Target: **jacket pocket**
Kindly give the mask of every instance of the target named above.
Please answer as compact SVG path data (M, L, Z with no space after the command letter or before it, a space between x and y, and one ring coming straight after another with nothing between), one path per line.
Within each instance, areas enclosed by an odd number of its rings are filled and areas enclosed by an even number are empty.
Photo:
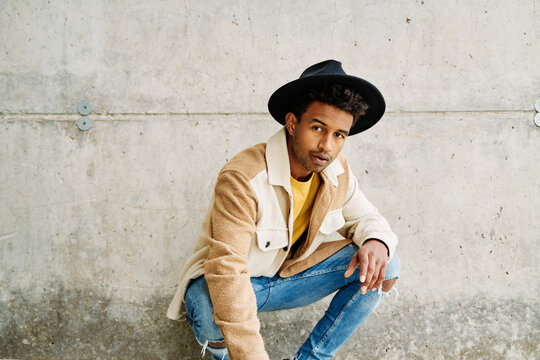
M282 249L288 245L289 230L285 228L268 228L266 229L258 229L255 234L251 248L248 257L248 263L247 265L250 276L254 277L259 276L265 276L269 277L275 275L286 255L286 251Z
M329 212L323 221L319 230L322 234L327 235L331 234L342 228L345 223L345 220L342 213L342 209L341 208Z
M266 252L283 248L288 245L288 241L289 233L288 229L276 228L272 228L268 229L260 229L256 230L257 245L260 250Z

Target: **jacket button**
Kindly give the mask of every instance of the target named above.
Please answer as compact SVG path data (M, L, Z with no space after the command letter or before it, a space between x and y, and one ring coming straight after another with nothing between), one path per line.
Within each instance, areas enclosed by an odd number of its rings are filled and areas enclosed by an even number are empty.
M288 249L288 246L286 246L282 249L285 251L289 250Z
M266 249L267 248L270 246L270 242L268 241L265 245Z

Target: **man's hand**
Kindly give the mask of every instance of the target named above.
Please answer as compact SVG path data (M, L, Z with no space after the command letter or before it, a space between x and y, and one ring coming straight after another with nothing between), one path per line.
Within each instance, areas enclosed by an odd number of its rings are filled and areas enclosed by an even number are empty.
M364 294L369 290L375 290L379 288L384 280L389 257L388 254L388 250L385 244L377 240L368 240L363 245L353 256L345 273L345 277L351 276L354 272L357 266L360 266L360 273L359 278L362 283L361 289L361 293Z

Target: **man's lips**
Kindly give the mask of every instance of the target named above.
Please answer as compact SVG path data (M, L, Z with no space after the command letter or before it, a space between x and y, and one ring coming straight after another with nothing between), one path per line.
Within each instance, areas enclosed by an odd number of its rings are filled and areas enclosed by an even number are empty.
M330 158L330 156L323 154L313 154L311 155L315 163L319 165L324 165L329 162Z

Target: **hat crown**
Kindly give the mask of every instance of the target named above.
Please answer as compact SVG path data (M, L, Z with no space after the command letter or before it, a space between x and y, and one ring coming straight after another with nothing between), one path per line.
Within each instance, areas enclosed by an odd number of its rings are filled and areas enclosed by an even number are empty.
M341 84L360 94L367 103L368 107L364 114L359 117L349 131L349 135L353 135L366 130L378 122L383 115L385 110L385 102L383 96L376 87L367 81L358 77L346 74L342 67L341 62L330 59L313 65L309 67L301 74L299 78L288 83L282 86L271 95L268 102L268 108L272 116L275 120L284 126L285 122L286 114L291 111L291 107L296 99L304 93L314 88L323 84Z
M318 63L307 68L300 76L300 78L322 75L347 75L343 69L341 62L334 60L328 60Z

